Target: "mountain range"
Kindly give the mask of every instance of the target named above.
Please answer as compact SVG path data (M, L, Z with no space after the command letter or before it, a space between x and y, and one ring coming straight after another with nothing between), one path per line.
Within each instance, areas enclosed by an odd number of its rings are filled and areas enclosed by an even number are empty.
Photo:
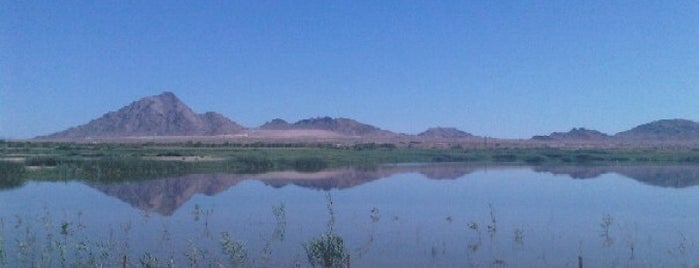
M317 117L316 118L304 119L291 124L282 119L275 119L260 126L259 129L268 130L276 130L309 129L324 130L348 136L390 136L396 134L389 131L382 130L374 126L358 122L354 120L345 118Z
M614 135L609 135L595 130L591 130L583 128L574 128L567 132L554 132L549 135L543 136L533 136L532 140L542 141L595 142L661 142L670 143L677 142L682 143L699 141L699 123L693 121L682 119L666 119L655 121L637 126L631 129L617 133Z
M315 117L290 123L282 119L274 119L256 128L246 128L216 112L196 113L171 92L164 92L160 95L145 97L115 111L108 112L102 116L87 123L45 136L35 138L42 140L75 140L95 138L107 139L111 138L170 137L224 137L233 138L238 137L268 139L273 136L278 139L303 137L312 141L327 139L360 139L365 142L369 139L384 142L404 141L408 139L440 141L449 141L472 140L482 138L455 128L447 127L434 127L416 135L399 134L347 118ZM683 119L666 119L651 122L611 135L594 130L582 128L574 128L567 132L554 132L548 135L534 136L528 141L548 143L674 143L699 142L699 123Z

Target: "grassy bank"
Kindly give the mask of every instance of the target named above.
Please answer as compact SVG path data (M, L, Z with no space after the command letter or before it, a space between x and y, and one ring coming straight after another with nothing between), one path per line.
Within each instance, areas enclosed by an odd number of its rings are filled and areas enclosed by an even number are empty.
M311 172L329 168L348 167L371 169L383 164L400 163L464 162L475 163L538 165L583 165L673 163L699 164L699 150L683 150L617 149L601 150L546 148L508 148L474 149L455 148L445 149L429 149L397 147L391 144L360 144L348 146L339 146L328 144L302 145L296 144L225 144L177 143L159 144L152 143L138 144L91 144L69 143L0 142L0 180L5 188L21 185L24 178L41 179L78 179L103 182L150 179L192 173L258 173L281 170L291 170Z

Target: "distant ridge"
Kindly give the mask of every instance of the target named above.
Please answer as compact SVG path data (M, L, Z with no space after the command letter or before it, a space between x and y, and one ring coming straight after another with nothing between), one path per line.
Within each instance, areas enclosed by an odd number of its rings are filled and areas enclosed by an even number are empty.
M640 125L629 130L617 133L614 137L619 139L633 141L699 141L699 123L690 120L680 119L666 119L654 121L646 124Z
M201 137L224 137L228 139L241 139L245 142L302 142L307 143L337 141L394 143L395 144L411 144L415 142L430 146L431 142L442 143L446 141L465 142L467 137L476 137L471 134L452 127L434 127L416 135L399 134L348 118L314 117L291 123L279 118L269 121L257 128L248 129L215 112L207 112L199 115L181 101L172 92L164 92L158 95L143 98L82 125L48 135L34 138L40 140L81 140L93 138L111 140L122 138L132 138L167 137L171 140L180 140ZM554 132L548 135L532 137L529 141L558 145L573 144L577 145L608 146L651 145L656 143L685 145L692 144L699 146L699 123L684 119L663 119L640 125L612 136L598 131L582 128L574 128L567 132ZM508 142L512 144L526 143L528 140L514 140L500 139L501 142Z
M611 138L611 136L596 130L592 130L583 128L574 128L567 132L554 132L549 135L545 136L536 136L532 137L533 140L546 141L582 141L586 142L605 141Z
M278 130L282 130L291 129L292 127L293 126L286 121L282 119L276 118L271 121L267 122L258 128L261 128L259 129Z
M275 119L260 126L260 129L273 130L325 130L348 136L390 136L395 134L389 131L383 130L374 126L358 122L352 119L344 118L333 118L325 116L327 117L318 117L300 120L292 124L289 123L281 119Z
M421 137L430 138L443 138L447 139L460 138L473 137L473 135L471 134L452 127L434 127L428 129L425 131L418 134L417 136Z
M567 132L554 132L549 135L543 136L534 136L531 140L541 141L562 142L583 142L588 143L607 142L636 144L653 143L676 143L699 142L699 123L690 120L682 119L663 119L640 125L629 130L620 132L612 136L606 134L595 130L591 130L583 128L574 128Z
M183 103L171 92L165 92L159 95L142 98L116 111L109 112L97 119L93 120L88 123L46 136L37 138L61 139L68 138L113 137L156 136L199 136L232 134L242 132L244 128L222 115L214 112L209 112L202 114L196 114L188 106Z

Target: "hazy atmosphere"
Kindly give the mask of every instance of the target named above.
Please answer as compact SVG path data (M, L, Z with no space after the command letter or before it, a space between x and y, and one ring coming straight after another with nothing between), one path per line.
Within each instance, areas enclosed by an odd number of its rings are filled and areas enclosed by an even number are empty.
M640 1L617 3L605 1L192 1L40 2L0 0L0 138L31 138L82 124L143 97L170 90L198 112L216 111L247 127L254 127L278 117L291 121L318 116L347 117L393 131L413 134L434 126L453 126L477 135L519 139L582 126L611 134L654 120L669 118L699 119L699 1Z

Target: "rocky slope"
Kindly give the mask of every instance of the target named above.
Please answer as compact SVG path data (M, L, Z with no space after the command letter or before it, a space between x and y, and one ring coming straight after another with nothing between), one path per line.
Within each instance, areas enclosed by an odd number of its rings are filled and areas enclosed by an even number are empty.
M567 132L554 132L549 135L545 136L535 136L531 139L542 141L571 141L592 142L596 142L607 141L611 136L595 130L591 130L583 128L574 128Z
M640 125L629 130L617 133L614 137L618 139L630 141L699 141L699 123L693 121L682 119L667 119L650 122L650 123Z
M680 143L684 143L699 142L699 123L693 121L682 119L666 119L655 121L637 126L629 130L618 133L612 136L606 134L598 131L582 128L574 128L567 132L554 132L549 135L532 137L532 140L540 141L565 142L578 142L593 143L606 142L626 144Z
M318 117L313 118L304 119L291 124L281 119L275 119L260 126L260 129L271 130L324 130L348 136L390 136L395 134L389 131L383 130L374 126L358 122L352 119L344 118Z
M143 98L115 111L110 112L97 119L93 120L88 123L40 138L78 138L103 137L164 136L199 136L233 134L241 132L244 128L222 115L212 112L201 114L194 113L188 106L183 103L172 93L166 92L159 95Z
M93 138L109 139L137 137L178 137L183 138L221 136L234 134L241 139L256 139L261 142L272 140L281 142L299 140L306 142L327 142L332 139L352 139L361 138L364 142L369 141L388 143L410 142L411 138L427 144L431 141L442 142L446 140L462 141L474 135L454 128L431 128L415 136L395 133L351 119L345 118L318 117L305 119L292 123L279 119L275 119L255 129L246 129L222 115L214 112L198 114L181 101L172 92L165 92L159 95L143 98L115 111L110 112L85 124L46 136L36 137L45 140L75 140ZM558 144L589 144L593 146L601 144L614 146L620 144L625 146L662 143L691 144L699 144L699 123L682 119L670 119L651 122L611 136L598 131L581 128L575 128L567 132L554 132L549 135L532 137L531 141ZM528 142L513 139L513 143Z
M430 128L423 132L418 134L417 136L427 138L440 138L447 139L460 138L473 137L473 135L469 133L460 130L452 127L433 127L435 128Z

